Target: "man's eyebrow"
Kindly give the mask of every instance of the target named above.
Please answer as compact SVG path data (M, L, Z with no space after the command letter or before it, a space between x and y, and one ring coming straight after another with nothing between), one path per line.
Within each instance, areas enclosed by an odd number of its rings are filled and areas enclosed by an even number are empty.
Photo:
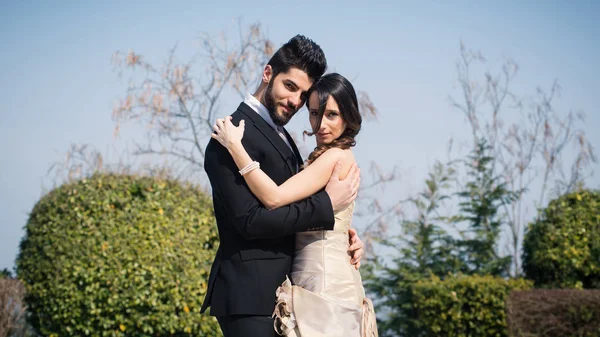
M298 86L294 81L290 79L286 79L287 82L289 82L289 84L293 85L297 90Z

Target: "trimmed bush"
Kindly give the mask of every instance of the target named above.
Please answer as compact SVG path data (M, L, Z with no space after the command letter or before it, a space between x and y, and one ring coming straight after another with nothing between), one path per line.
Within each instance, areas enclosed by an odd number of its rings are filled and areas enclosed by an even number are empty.
M564 195L557 199L552 200L536 222L530 224L524 240L523 267L527 278L535 281L536 287L545 288L600 288L600 194L595 191L584 190Z
M417 282L413 288L413 294L415 313L422 336L471 337L507 336L507 327L505 305L510 291L517 289L529 289L532 285L531 281L520 279L507 280L499 277L477 276L462 276L450 277L444 280L435 277Z
M26 302L31 313L31 323L38 332L47 336L214 336L220 334L216 319L199 313L206 290L210 267L218 241L211 200L196 187L156 178L106 174L97 174L89 178L63 185L44 196L34 207L29 218L17 261L17 275L24 282L27 291Z
M507 302L508 319L510 336L515 337L537 336L552 337L578 336L585 337L600 337L600 290L548 290L536 289L525 291L515 291L511 293Z

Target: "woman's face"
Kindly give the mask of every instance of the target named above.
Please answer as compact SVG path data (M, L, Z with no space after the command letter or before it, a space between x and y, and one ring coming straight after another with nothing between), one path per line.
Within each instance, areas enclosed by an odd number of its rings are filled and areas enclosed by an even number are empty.
M328 144L342 135L347 125L343 119L337 103L333 97L329 95L324 113L321 120L321 124L318 130L315 130L318 124L319 115L318 111L319 105L319 98L317 92L313 92L309 98L309 111L310 123L313 130L317 132L315 133L317 145Z

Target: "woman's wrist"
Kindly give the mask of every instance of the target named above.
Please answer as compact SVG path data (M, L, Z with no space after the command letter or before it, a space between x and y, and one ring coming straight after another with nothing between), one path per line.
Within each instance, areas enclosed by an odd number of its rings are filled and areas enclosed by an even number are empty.
M243 146L241 142L242 141L240 141L232 143L228 148L228 150L232 156L234 154L239 154L240 152L244 150Z

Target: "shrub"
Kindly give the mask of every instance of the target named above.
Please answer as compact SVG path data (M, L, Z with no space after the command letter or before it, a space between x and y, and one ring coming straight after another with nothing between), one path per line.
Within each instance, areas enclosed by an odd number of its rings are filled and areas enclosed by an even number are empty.
M583 190L564 195L550 202L547 208L543 210L538 220L528 226L528 230L524 239L523 266L527 278L534 280L537 287L546 288L600 288L600 193L593 191Z
M215 318L199 314L200 307L206 291L210 264L215 253L218 237L210 199L196 187L162 179L110 174L97 174L89 178L63 185L44 196L34 207L29 218L17 261L17 275L25 284L27 291L26 301L31 312L31 324L40 334L54 336L167 336L180 335L213 336L220 333Z
M507 336L507 328L505 302L511 290L518 289L529 289L532 285L531 281L520 279L505 280L499 277L474 275L450 277L444 280L435 277L417 282L413 288L415 314L423 336L472 337Z
M600 290L557 290L536 289L525 291L516 291L511 293L507 302L508 320L510 336L517 337L534 336L557 337L571 336L592 337L600 337Z

